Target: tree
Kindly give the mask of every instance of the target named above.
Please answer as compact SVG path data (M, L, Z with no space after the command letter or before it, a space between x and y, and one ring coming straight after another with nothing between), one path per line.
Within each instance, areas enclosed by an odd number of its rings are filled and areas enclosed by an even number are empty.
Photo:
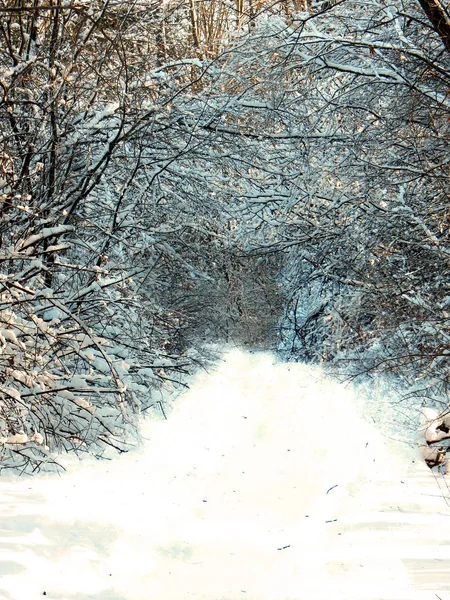
M52 461L54 449L100 454L107 445L126 451L141 412L153 405L152 389L181 378L193 365L192 357L203 341L223 339L244 344L269 344L278 317L280 347L288 357L337 362L353 373L392 370L419 388L421 379L432 377L423 395L446 394L448 383L448 189L449 57L446 45L446 10L442 3L357 2L177 2L60 4L34 2L17 5L5 0L0 7L1 118L0 333L2 375L0 393L1 467L38 468Z
M141 42L154 24L151 18L141 21L139 9L133 3L111 6L107 3L63 6L55 3L24 3L20 8L7 1L0 8L4 17L0 26L0 62L2 66L1 137L1 276L0 333L2 373L0 397L1 468L37 469L53 462L53 450L101 453L107 445L124 452L136 430L137 416L152 404L151 390L188 369L191 361L183 355L183 349L169 350L179 333L179 318L164 299L170 273L186 273L196 269L171 242L178 228L189 230L197 225L186 222L196 209L193 205L186 214L171 212L177 192L165 174L195 146L191 133L180 127L178 110L169 108L186 84L185 70L192 68L190 63L159 68L151 45L143 56Z
M312 14L301 15L293 25L273 20L258 28L246 42L246 55L241 41L238 52L242 69L235 71L240 102L252 114L233 118L230 114L220 130L224 135L258 140L259 152L267 174L258 187L253 176L252 192L241 198L241 228L244 234L243 214L249 226L245 234L255 252L266 254L281 252L287 257L283 278L287 317L282 326L284 344L305 358L325 360L346 359L346 365L357 373L378 370L393 370L411 383L427 377L434 381L423 394L446 394L448 383L447 344L448 252L447 243L448 193L446 148L448 141L448 56L438 35L430 35L430 25L419 5L404 7L401 2L363 4L344 2ZM252 241L255 225L260 234L258 242ZM273 93L268 103L268 89Z

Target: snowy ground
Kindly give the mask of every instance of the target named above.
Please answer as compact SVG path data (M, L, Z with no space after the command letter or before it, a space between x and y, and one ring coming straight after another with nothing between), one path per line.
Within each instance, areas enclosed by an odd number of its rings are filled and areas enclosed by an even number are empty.
M409 446L390 439L358 416L359 402L343 387L325 380L316 369L300 365L275 365L271 356L230 352L214 374L199 376L192 390L180 398L168 421L146 423L144 434L148 440L142 451L110 462L85 465L61 477L0 480L0 600L33 600L45 596L52 600L360 600L403 600L450 599L450 512L438 482Z

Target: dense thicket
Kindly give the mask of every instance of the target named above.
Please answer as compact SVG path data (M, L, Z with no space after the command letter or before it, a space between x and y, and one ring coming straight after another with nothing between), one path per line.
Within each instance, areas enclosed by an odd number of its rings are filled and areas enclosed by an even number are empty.
M101 454L106 445L125 451L136 430L136 417L154 403L152 390L188 371L197 355L187 348L200 338L260 341L266 334L265 320L256 319L250 297L271 278L262 271L254 276L247 257L237 257L228 237L233 222L227 207L239 158L234 146L223 147L208 124L219 114L225 97L216 102L210 94L217 75L199 60L200 49L190 52L194 36L193 3L129 2L4 2L0 6L1 127L0 148L0 258L1 262L0 319L0 467L33 470L52 462L54 449ZM248 323L240 334L234 323Z
M237 119L232 125L240 134L258 138L266 169L263 188L240 200L240 212L251 216L260 236L257 244L251 226L245 233L250 246L268 255L279 251L286 257L280 277L285 304L280 330L281 349L290 357L341 363L346 373L395 372L408 386L409 392L447 402L449 361L448 212L449 71L450 65L445 24L450 22L443 3L433 3L433 15L420 3L386 2L379 0L360 2L345 1L311 14L301 13L292 24L273 19L265 21L240 47L233 65L242 105L253 106L253 120L246 115L243 126Z
M0 13L0 467L32 470L53 462L55 449L101 454L107 445L125 451L136 432L137 416L157 402L154 392L165 382L177 380L193 366L203 341L219 340L270 346L276 325L282 354L298 359L340 361L353 373L392 370L409 382L410 390L434 397L447 393L449 340L448 242L449 18L445 5L431 0L403 3L399 0L288 1L224 0L46 2L1 0Z

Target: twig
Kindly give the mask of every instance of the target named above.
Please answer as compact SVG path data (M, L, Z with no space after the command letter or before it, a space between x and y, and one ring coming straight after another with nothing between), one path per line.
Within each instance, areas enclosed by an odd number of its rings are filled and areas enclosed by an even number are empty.
M159 399L157 402L160 406L161 411L165 419L166 421L167 419L167 417L165 412L164 409L162 402Z

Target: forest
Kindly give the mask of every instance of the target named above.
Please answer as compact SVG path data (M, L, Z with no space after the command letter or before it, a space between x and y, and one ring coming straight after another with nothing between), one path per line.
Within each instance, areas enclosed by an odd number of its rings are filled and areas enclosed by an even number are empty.
M212 343L273 350L285 361L319 362L346 379L392 376L407 396L421 397L424 406L444 407L448 405L450 354L450 2L435 0L0 0L0 471L32 472L54 468L61 451L100 457L109 448L125 453L138 440L140 415L164 408L159 398L163 388L185 385L186 377L207 361Z

